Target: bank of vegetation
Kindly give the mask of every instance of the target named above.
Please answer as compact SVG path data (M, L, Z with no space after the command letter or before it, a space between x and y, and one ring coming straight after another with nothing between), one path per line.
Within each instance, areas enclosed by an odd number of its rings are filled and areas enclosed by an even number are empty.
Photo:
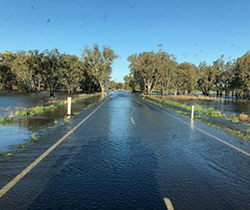
M172 94L176 96L179 95L194 95L195 90L199 90L203 95L208 96L212 90L216 92L217 96L222 96L224 92L226 96L230 95L237 98L249 98L250 94L250 52L248 52L241 57L227 62L225 62L223 55L210 65L203 61L197 66L194 64L188 62L180 63L177 62L174 55L163 51L160 46L159 50L157 52L151 51L147 52L143 52L129 56L127 60L129 61L130 74L124 77L125 85L125 89L129 89L133 91L139 91L150 95L154 91L158 91L162 94L167 95Z
M54 96L55 91L61 89L66 89L68 93L72 93L77 90L81 90L83 92L95 92L99 91L103 93L107 87L112 70L112 65L117 56L114 51L109 47L105 47L101 50L97 44L94 44L93 48L85 47L80 58L75 55L71 55L64 53L60 53L58 49L40 51L36 50L22 51L17 51L16 53L9 51L0 54L0 89L15 89L29 93L33 92L37 93L43 91L50 91L50 96Z

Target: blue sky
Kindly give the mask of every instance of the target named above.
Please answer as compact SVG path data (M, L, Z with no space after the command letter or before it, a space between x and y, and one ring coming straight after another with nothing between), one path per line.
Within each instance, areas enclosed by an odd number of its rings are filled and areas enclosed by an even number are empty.
M225 60L235 59L250 50L250 0L244 0L139 0L135 1L129 0L124 1L114 0L91 0L86 1L74 0L28 0L0 0L0 52L7 50L15 51L20 50L38 49L40 50L58 48L62 53L65 52L71 54L81 55L81 51L86 45L90 46L94 43L104 46L111 46L120 57L115 62L113 68L112 79L119 81L123 81L123 76L129 73L127 57L132 54L144 51L157 50L157 45L163 43L163 49L169 53L175 54L178 62L188 61L197 64L201 61L205 60L210 63L218 58L223 54L225 55Z

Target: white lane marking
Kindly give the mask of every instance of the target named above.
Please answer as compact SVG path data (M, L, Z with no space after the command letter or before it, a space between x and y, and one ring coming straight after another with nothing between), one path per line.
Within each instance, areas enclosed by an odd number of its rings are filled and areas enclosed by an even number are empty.
M131 117L130 117L132 124L135 124L134 119Z
M132 114L137 110L133 107L132 106L133 111L130 113Z
M105 101L100 105L84 119L70 131L66 134L53 145L47 150L39 157L32 163L27 167L18 175L11 181L3 187L0 191L0 198L2 197L18 182L28 173L38 164L50 153L60 144L69 136L80 126L97 111L106 101Z
M164 201L168 210L174 210L173 206L170 200L171 199L165 198L164 197Z
M249 157L250 157L250 153L247 152L227 142L203 130L193 125L193 126L190 124L179 118L159 108L153 105L151 105L148 101L147 104L148 105L160 111L161 111L170 116L185 124L190 126L191 125L191 127L211 137L218 141L219 141L224 144L244 154Z

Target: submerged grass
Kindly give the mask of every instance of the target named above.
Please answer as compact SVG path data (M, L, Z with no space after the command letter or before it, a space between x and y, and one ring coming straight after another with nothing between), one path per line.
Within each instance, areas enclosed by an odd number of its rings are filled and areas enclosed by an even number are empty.
M4 156L9 157L11 157L15 154L11 153L8 153Z
M47 105L46 106L38 106L30 108L25 108L21 111L16 111L13 115L6 117L7 116L1 117L0 118L0 125L5 125L11 122L15 119L15 117L21 116L24 117L29 116L33 116L38 114L43 113L47 111L51 111L57 109L57 107L63 105L67 105L67 100L59 100L61 101L55 100L51 100L53 101L46 102ZM88 95L84 94L81 94L72 99L71 103L73 104L77 102L79 100L81 100L97 96L98 94L92 94Z

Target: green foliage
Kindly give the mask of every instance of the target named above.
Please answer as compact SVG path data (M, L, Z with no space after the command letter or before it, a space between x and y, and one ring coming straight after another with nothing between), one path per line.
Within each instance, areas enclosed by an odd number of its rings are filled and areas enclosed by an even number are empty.
M20 148L24 148L27 147L23 144L21 144L17 147Z
M206 115L212 117L217 117L222 116L221 112L217 111L215 111L213 107L211 107L206 111Z
M87 47L83 50L82 56L83 62L83 68L87 69L93 76L93 79L100 85L102 92L103 94L105 90L105 88L110 78L110 76L112 72L112 65L115 59L118 57L110 47L103 47L102 51L100 50L98 45L94 43L93 49L91 49Z
M5 124L9 123L14 120L14 117L12 116L8 117L4 117L0 118L0 123L1 125L5 125Z
M36 133L32 133L31 136L31 140L36 141L38 140L37 134Z
M63 101L59 101L61 102L58 102L59 107L60 106L65 105L65 102Z
M225 63L223 54L218 60L214 61L212 65L208 65L205 61L201 62L197 67L193 64L185 62L178 64L175 59L175 56L167 53L160 49L157 53L153 52L153 51L130 55L127 60L129 61L130 74L124 77L125 85L126 89L130 88L134 91L140 89L141 92L152 94L152 91L155 89L162 94L168 94L171 92L175 95L192 95L195 93L201 93L208 96L212 91L217 93L217 96L222 96L224 92L227 96L231 90L233 96L237 97L250 98L250 52L235 60ZM199 89L199 91L194 91L195 89Z
M15 154L11 153L8 153L4 156L9 157L11 157Z
M45 50L41 52L37 50L21 51L14 53L7 51L3 53L0 53L0 89L18 89L24 92L31 92L50 91L50 96L54 96L55 91L58 89L67 89L68 93L72 93L78 89L82 89L82 91L87 92L98 91L105 86L110 76L112 69L111 67L115 58L117 57L112 49L108 47L104 47L102 53L99 49L97 45L94 45L94 49L85 48L82 61L81 59L75 55L61 54L58 49L49 50Z
M232 120L233 123L239 123L241 121L237 118L235 116Z

